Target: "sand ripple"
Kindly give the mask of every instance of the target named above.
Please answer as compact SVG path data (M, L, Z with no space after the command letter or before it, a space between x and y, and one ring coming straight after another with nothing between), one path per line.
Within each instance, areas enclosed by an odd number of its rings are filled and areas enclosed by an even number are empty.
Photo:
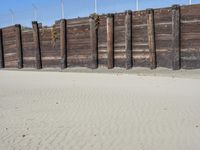
M200 87L200 79L183 79L167 77L154 77L130 75L92 74L77 73L23 72L0 71L0 149L3 150L134 150L200 150L200 95L199 91Z

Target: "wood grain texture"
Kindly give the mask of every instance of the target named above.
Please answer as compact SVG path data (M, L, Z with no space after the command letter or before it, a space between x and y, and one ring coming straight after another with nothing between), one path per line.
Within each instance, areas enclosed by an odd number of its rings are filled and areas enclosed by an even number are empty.
M5 67L4 62L4 55L3 44L3 40L2 37L3 39L2 34L2 29L0 29L0 68L4 68Z
M33 30L33 35L35 50L36 64L36 68L39 69L43 68L42 67L41 53L40 42L39 30L38 23L36 22L32 22Z
M172 8L172 68L173 70L177 70L181 68L180 59L180 6L176 5L173 5Z
M125 23L125 43L126 59L126 69L131 69L132 67L132 11L128 11L126 12Z
M23 53L22 40L21 29L21 25L17 24L16 26L15 24L15 28L16 40L16 47L17 51L18 63L18 69L19 69L23 68Z
M156 64L156 50L155 31L154 16L154 10L152 9L148 9L147 12L148 17L147 19L148 35L148 42L150 57L149 55L150 61L150 67L151 69L155 69L157 65Z
M35 46L33 39L33 29L24 29L26 30L22 30L22 39L23 55L23 62L24 68L34 68L35 66L35 60L36 62L35 55L35 48L34 44Z
M60 41L61 57L61 69L65 69L67 66L67 37L65 36L67 36L66 32L67 32L66 28L67 30L66 25L66 20L64 19L63 18L60 22Z
M115 13L114 16L114 67L117 67L126 68L126 57L120 58L120 55L124 55L124 56L126 55L125 44L125 19L126 15L125 12L123 13ZM118 51L122 51L121 52L119 55Z
M90 67L91 63L91 57L90 32L90 28L89 17L84 17L86 18L75 19L71 19L67 21L67 39L68 43L67 45L68 67L77 67L75 66L84 67ZM82 57L83 56L85 57ZM71 59L72 58L74 59Z
M23 67L37 67L38 69L48 67L54 68L57 67L61 68L70 67L88 67L94 69L100 66L109 68L118 67L129 69L132 67L149 67L153 69L157 67L173 68L175 70L182 68L189 69L196 69L200 68L200 14L200 4L195 5L181 6L176 6L151 10L148 14L147 10L133 12L130 14L127 12L117 13L110 15L99 15L98 26L97 30L97 22L88 17L69 19L66 20L66 25L62 24L61 20L56 21L52 26L43 26L37 23L31 28L26 28L22 27L21 36L20 35L20 31L14 26L5 27L1 29L2 35L0 38L0 67L11 68L21 68L23 63ZM23 49L23 53L19 52ZM61 66L61 62L63 62L63 66Z
M196 69L200 68L200 37L200 27L200 5L192 5L190 6L182 6L181 9L181 51L181 68L188 69Z
M10 27L6 27L2 29L3 46L4 54L4 60L5 68L18 68L18 59L16 45L16 37L15 26L8 26Z
M114 66L114 21L113 23L114 19L114 15L112 14L108 14L107 19L107 43L108 59L108 69L112 69Z
M96 21L97 21L99 20L94 20L96 19L91 16L89 20L90 26L90 38L91 54L91 63L90 67L91 69L95 69L98 68L98 40L97 38L98 34L97 36L98 30L98 25Z

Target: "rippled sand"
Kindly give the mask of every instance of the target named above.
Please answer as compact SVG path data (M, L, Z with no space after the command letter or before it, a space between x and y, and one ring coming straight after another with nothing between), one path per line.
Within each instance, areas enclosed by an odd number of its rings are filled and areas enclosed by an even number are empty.
M152 76L140 76L133 74L108 74L86 73L32 72L0 71L0 150L200 150L200 79Z

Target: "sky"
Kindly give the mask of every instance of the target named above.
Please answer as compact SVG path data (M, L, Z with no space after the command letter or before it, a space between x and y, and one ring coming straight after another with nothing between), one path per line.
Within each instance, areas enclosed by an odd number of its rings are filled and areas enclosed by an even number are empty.
M61 17L61 0L1 0L0 11L0 27L7 26L14 24L21 24L25 26L31 26L31 21L35 20L34 15L34 10L32 5L34 4L37 8L37 22L41 22L45 25L53 24L55 20L59 20ZM65 19L88 16L94 12L94 0L64 0ZM123 12L126 10L136 10L135 0L97 0L98 4L98 14L106 13L119 12ZM184 5L188 4L189 0L139 0L139 9L142 10L148 8L154 8L167 7L176 4ZM200 0L192 0L192 4L200 4ZM13 20L12 17L11 12L13 12Z

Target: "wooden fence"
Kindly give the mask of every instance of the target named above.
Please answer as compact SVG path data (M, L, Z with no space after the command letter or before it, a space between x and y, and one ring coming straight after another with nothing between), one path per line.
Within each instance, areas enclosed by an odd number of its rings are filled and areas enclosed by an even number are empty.
M40 69L47 67L59 67L63 69L69 67L73 67L77 66L84 67L88 67L94 69L103 66L110 69L114 67L123 67L127 69L134 67L147 67L154 69L157 67L162 67L171 68L175 70L182 68L189 69L193 69L200 68L200 5L180 6L174 4L171 8L151 9L136 12L128 11L124 13L119 13L104 15L96 15L94 14L89 17L72 19L67 20L63 19L55 22L54 26L48 27L44 27L36 22L32 22L32 28L25 28L20 25L11 26L0 29L0 68L27 68L27 67Z

